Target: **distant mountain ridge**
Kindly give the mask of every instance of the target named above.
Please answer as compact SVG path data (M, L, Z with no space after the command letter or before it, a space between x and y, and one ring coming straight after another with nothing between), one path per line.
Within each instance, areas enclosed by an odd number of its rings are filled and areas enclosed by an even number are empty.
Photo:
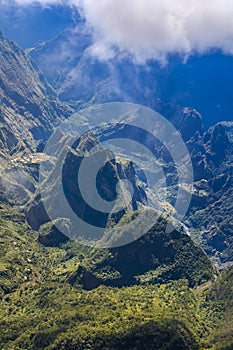
M159 63L152 60L143 64L136 64L132 58L119 52L112 58L104 55L100 60L92 54L93 37L91 31L86 28L84 24L80 23L74 28L68 29L52 40L32 49L30 53L55 89L62 100L84 106L87 102L96 103L115 101L122 101L139 103L153 108L153 101L158 98L167 103L171 103L176 106L196 108L202 115L205 127L209 127L219 121L233 119L233 91L231 87L233 78L233 56L227 56L220 52L213 51L199 56L194 55L184 61L183 57L171 56L167 58L167 64L163 66Z

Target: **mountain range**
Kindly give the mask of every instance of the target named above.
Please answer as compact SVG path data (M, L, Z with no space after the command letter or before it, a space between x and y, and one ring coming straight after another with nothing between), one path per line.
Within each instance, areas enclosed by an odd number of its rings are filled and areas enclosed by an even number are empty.
M232 192L233 122L228 121L215 123L220 118L233 119L231 114L221 115L231 109L231 92L207 100L208 93L215 97L216 87L209 80L210 71L203 72L206 57L191 59L187 65L174 56L168 66L161 68L158 63L152 62L145 67L134 64L126 57L117 57L106 62L90 55L92 40L91 34L81 23L75 31L68 29L53 40L25 51L0 33L0 152L1 161L0 176L0 210L1 214L0 243L0 274L2 306L1 312L1 345L3 349L177 349L232 349L232 263L233 259L232 210ZM174 198L176 173L172 170L167 171L169 200L163 213L154 208L148 208L144 184L132 162L112 155L100 172L99 191L104 198L111 200L116 196L116 182L120 179L130 180L133 185L135 194L128 208L117 216L112 215L96 217L82 201L74 180L84 154L92 144L98 145L98 141L91 133L69 150L63 170L65 193L74 212L95 224L108 224L114 241L120 241L125 234L124 225L140 225L137 220L139 213L150 217L158 215L160 219L144 236L123 247L104 249L85 247L63 235L57 228L56 222L50 221L44 209L39 190L39 167L46 142L57 125L81 108L96 103L109 101L129 101L149 106L163 115L176 127L182 136L190 153L194 170L194 181L191 205L184 220L172 233L166 233L167 213L171 209ZM215 53L208 58L217 76L222 68L221 60L231 67L232 58ZM223 85L231 83L230 73L217 82ZM178 77L186 75L177 92L177 83L172 87ZM204 85L200 86L201 79L208 80L209 93ZM203 118L194 107L213 119ZM199 75L191 86L197 70ZM160 149L159 157L165 157ZM190 101L190 107L185 107Z
M202 115L205 128L209 127L222 120L232 121L233 99L231 86L232 82L233 58L217 51L198 56L196 55L189 57L186 61L181 57L174 55L167 58L166 64L151 60L144 64L137 64L128 56L118 52L111 58L102 57L98 58L92 52L94 40L92 32L81 22L73 28L66 30L51 41L43 42L29 50L31 55L52 85L56 89L61 100L83 106L88 102L93 103L124 101L138 103L155 109L154 102L157 98L166 103L182 107L191 107L199 111Z

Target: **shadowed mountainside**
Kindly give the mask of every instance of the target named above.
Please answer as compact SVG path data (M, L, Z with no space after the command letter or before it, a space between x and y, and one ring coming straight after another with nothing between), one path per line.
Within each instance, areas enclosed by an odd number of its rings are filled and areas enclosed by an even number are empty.
M57 123L69 115L69 110L57 100L55 91L50 87L45 78L28 55L14 43L6 39L0 32L0 99L1 103L0 108L0 131L1 153L5 149L8 155L12 155L18 152L26 149L35 150L37 141L48 137Z

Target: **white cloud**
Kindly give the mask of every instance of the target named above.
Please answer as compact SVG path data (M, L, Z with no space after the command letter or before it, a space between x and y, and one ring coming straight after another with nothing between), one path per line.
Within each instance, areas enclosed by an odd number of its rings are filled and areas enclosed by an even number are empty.
M101 51L102 55L104 46L108 53L111 47L117 47L122 51L128 52L132 54L139 60L144 60L163 57L170 53L190 54L194 51L201 53L213 48L221 49L226 53L233 54L233 0L66 0L42 0L38 1L30 0L15 0L22 5L38 2L44 5L60 3L75 5L80 9L81 7L88 22L94 29L96 43L93 52Z

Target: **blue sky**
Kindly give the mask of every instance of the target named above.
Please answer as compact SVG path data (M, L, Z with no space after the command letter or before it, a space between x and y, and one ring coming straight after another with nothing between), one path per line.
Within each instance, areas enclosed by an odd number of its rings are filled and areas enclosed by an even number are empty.
M75 26L75 22L78 17L78 12L68 6L60 5L52 5L48 7L43 7L38 4L34 4L29 6L23 6L14 4L10 6L1 4L0 1L0 28L5 35L19 44L22 48L28 48L40 41L46 41L53 38L69 26Z

